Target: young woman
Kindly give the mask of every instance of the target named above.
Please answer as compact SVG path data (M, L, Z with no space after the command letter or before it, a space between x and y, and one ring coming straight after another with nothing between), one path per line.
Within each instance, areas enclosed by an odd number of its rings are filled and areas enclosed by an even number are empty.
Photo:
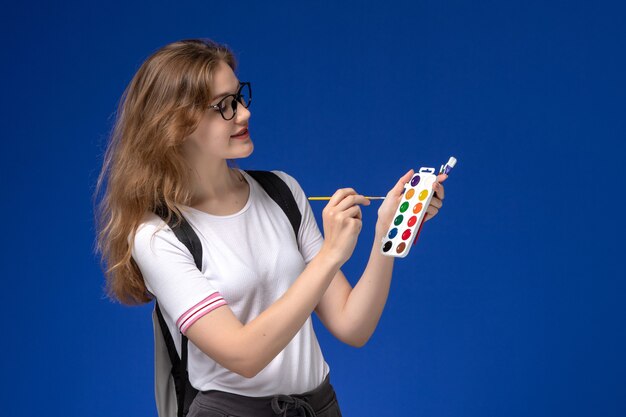
M305 194L297 180L284 171L274 170L288 185L303 216L297 239L283 211L250 175L227 162L249 156L254 148L249 129L250 83L237 79L235 57L228 47L207 39L191 39L171 43L156 51L143 63L124 92L95 192L97 196L106 180L106 189L97 211L97 246L106 265L107 294L113 299L129 305L158 300L172 336L181 332L188 337L188 365L190 382L199 392L189 410L189 417L238 415L259 417L298 412L318 416L342 416L330 381L329 366L325 361L312 326L311 313L315 311L323 324L342 342L361 348L374 332L387 298L395 258L380 255L378 247L401 199L404 185L413 175L412 169L399 179L380 206L369 261L357 285L353 289L339 268L350 258L363 224L359 204L370 205L370 201L351 188L337 189L322 212L324 234L323 238ZM197 268L189 251L155 212L160 205L186 218L201 239L203 255L202 271ZM442 206L443 186L436 183L437 195L432 199L426 219L432 218ZM180 355L180 338L174 338Z

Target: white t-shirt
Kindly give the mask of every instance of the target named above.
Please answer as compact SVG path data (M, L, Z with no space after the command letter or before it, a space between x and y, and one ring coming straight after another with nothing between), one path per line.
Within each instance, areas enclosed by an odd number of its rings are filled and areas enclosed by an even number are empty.
M298 237L299 251L292 226L283 210L264 190L259 183L242 169L237 168L245 177L250 186L249 200L239 212L224 216L217 216L183 205L178 206L200 239L202 246L202 271L198 270L190 252L163 220L152 212L138 227L132 251L133 258L139 267L148 290L156 297L180 355L180 330L184 334L192 323L217 308L227 305L244 325L255 318L283 295L322 247L323 237L317 224L307 197L297 181L284 171L273 170L291 189L302 216ZM303 326L285 348L260 372L253 378L244 377L223 367L188 340L188 365L190 382L197 389L203 391L213 389L251 396L303 393L319 386L330 369L323 356L309 316Z

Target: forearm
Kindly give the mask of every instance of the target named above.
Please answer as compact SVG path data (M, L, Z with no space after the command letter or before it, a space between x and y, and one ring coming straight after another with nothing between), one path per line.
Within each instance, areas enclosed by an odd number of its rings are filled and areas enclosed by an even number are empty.
M265 368L286 346L293 338L310 316L340 267L340 263L322 249L318 254L307 266L286 292L269 307L254 319L244 326L243 342L249 348L248 353L254 374Z
M347 298L342 314L342 318L352 339L358 347L366 343L374 331L382 314L388 296L392 274L395 257L385 256L380 253L381 240L386 232L377 226L368 263L361 277Z

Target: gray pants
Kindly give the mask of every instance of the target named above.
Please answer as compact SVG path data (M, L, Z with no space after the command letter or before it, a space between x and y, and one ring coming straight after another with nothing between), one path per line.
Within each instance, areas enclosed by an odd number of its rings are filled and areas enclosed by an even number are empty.
M297 416L310 417L342 417L334 389L330 383L330 375L328 374L325 379L316 389L300 394L279 394L261 397L250 397L217 390L199 391L189 409L187 417L293 417Z

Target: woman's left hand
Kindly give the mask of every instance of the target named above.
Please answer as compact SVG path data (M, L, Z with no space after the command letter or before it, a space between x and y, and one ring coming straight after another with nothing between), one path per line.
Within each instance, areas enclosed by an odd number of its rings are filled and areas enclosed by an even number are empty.
M446 174L437 175L437 180L433 184L433 189L435 192L431 200L425 217L424 222L434 217L442 206L444 197L444 187L441 183L447 179L448 175Z
M387 194L383 202L378 210L378 219L376 225L376 229L382 233L386 233L392 221L403 195L404 187L413 176L415 172L411 168L405 175L401 177L395 185ZM434 217L442 206L442 201L444 197L444 186L440 183L447 179L448 174L439 174L437 179L433 184L433 189L435 193L432 198L427 210L424 222Z

